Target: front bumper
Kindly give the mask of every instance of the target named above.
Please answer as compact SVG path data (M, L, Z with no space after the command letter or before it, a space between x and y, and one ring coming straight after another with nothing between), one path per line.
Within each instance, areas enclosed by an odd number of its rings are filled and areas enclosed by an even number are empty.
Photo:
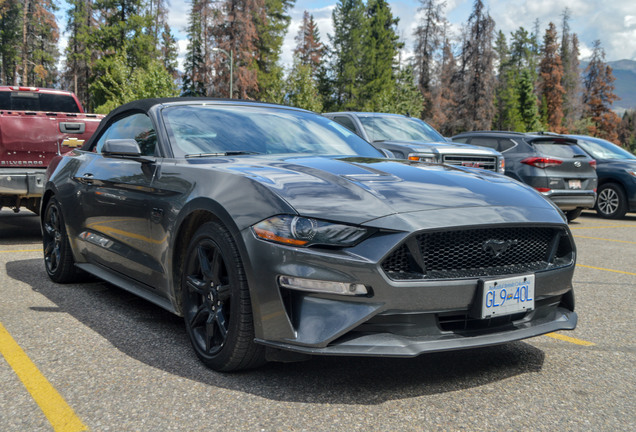
M470 311L477 300L479 277L448 280L431 280L399 281L388 279L380 264L390 252L408 236L411 232L383 232L348 250L320 250L284 246L257 239L248 228L242 234L248 257L244 263L249 281L257 342L271 347L309 354L412 357L422 353L492 345L531 337L559 330L574 329L577 322L571 281L575 265L535 273L535 309L531 312L488 320L473 320ZM312 293L279 287L278 280L280 275L329 281L364 284L371 292L366 296L349 296ZM462 319L466 323L457 325Z

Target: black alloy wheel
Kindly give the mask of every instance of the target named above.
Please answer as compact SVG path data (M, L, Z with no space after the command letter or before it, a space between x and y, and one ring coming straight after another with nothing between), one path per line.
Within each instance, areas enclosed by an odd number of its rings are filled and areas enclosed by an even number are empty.
M59 202L53 197L48 201L42 221L42 231L45 267L50 279L58 283L67 283L77 281L79 273L74 264L73 256L67 234L63 216Z
M197 355L206 366L219 371L231 371L255 367L263 363L264 355L264 347L254 344L254 330L248 285L237 248L228 231L221 224L210 222L200 227L192 239L188 248L182 281L183 311L187 332Z
M616 219L622 218L627 213L627 203L625 193L620 185L613 183L605 183L599 187L596 205L597 214L603 218Z

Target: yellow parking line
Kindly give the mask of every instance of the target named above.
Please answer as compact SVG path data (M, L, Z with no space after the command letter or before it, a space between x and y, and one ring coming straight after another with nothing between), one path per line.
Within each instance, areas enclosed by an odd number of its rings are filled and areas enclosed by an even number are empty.
M8 332L0 322L0 352L24 385L53 427L54 431L69 432L88 431L88 427L84 425L71 408L62 397L42 374Z
M4 250L0 251L0 253L9 253L26 252L40 252L43 250L41 249L24 249L22 250Z
M564 341L578 345L585 346L592 346L596 345L594 343L575 338L556 333L549 333L545 335L547 336L558 340Z
M603 268L586 265L581 264L577 264L576 263L577 267L581 267L599 270L617 273L631 275L636 276L636 273L629 272L617 270Z
M575 238L579 238L590 239L606 241L615 242L625 243L632 244L636 244L636 242L632 241L619 240L602 238L586 236L576 235L574 235Z

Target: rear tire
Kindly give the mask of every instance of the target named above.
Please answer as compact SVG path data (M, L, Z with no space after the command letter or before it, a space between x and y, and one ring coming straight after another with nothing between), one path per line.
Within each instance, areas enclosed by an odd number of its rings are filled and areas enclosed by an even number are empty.
M582 208L575 208L577 209L567 211L565 212L568 222L570 222L574 220L580 216L583 210Z
M598 190L598 195L595 208L600 217L611 219L618 219L624 217L627 211L627 203L626 196L621 186L615 183L604 183Z
M265 362L264 347L255 343L254 327L248 283L237 247L227 229L221 224L214 222L207 222L199 228L191 240L188 248L181 282L184 320L187 332L196 354L205 365L215 370L228 372L257 367Z

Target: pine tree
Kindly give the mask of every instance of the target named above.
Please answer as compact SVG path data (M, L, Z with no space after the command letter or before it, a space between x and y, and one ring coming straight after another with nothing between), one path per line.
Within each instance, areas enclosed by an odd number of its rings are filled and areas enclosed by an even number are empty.
M310 66L312 73L312 77L317 77L318 71L325 53L325 47L320 40L319 30L313 16L308 11L304 11L303 16L303 20L298 33L295 38L296 46L294 54L300 64Z
M317 83L313 76L311 64L303 64L297 58L289 75L285 89L286 96L285 103L292 106L318 112L322 111L323 106L318 91Z
M493 97L494 93L494 81L493 66L495 55L493 48L494 30L495 23L485 9L482 0L475 0L472 12L467 23L467 32L464 38L461 57L460 75L464 90L458 93L461 97L458 106L458 118L462 120L461 130L485 130L490 129L494 115Z
M255 11L255 24L258 37L255 43L257 51L256 63L258 70L257 76L258 91L249 94L253 99L269 100L278 93L283 86L283 70L279 62L283 41L291 20L289 12L296 0L264 0L262 11Z
M614 93L614 78L611 67L605 63L605 54L599 40L594 42L592 57L584 73L584 83L583 102L585 106L586 116L590 118L591 124L587 129L591 135L603 138L613 142L618 142L618 136L617 131L620 120L616 114L611 110L611 106L615 100L620 99Z
M520 131L526 132L537 131L544 129L543 125L541 124L537 102L537 98L535 92L533 74L529 68L523 68L518 80L517 88L517 92L519 104L519 111L523 127Z
M570 10L565 8L562 15L562 28L561 49L560 54L563 66L563 77L561 83L565 92L563 96L563 112L564 114L563 125L565 129L571 131L575 126L576 121L582 116L581 92L580 65L578 58L579 55L578 38L575 33L571 33L569 24L570 16Z
M204 35L203 31L204 25L200 6L201 0L193 0L189 18L187 30L188 38L188 43L185 56L184 65L185 70L182 79L182 96L206 96L206 91L205 85L206 79L203 52L203 39Z
M499 30L495 46L498 63L498 71L496 80L495 95L495 115L492 128L499 130L511 130L516 131L523 130L519 109L519 105L516 84L516 74L510 63L510 56L505 35Z
M363 50L363 41L364 15L365 9L362 0L339 0L332 13L334 29L334 35L330 38L332 46L332 63L331 67L333 78L334 105L339 109L360 109L362 105L360 98L361 71L362 67L360 54Z
M538 91L543 102L544 100L545 110L543 116L547 121L548 130L552 132L561 133L567 132L562 126L563 114L562 107L565 90L561 84L563 75L563 67L561 61L557 39L556 26L550 22L545 34L543 49L543 56L540 63L540 77Z
M452 47L450 42L446 36L446 31L444 31L444 39L441 60L439 66L439 85L435 87L433 95L433 106L432 110L433 116L424 118L445 136L452 136L460 130L460 120L456 116L459 97L456 93L461 84L461 76L457 65L457 61L453 53Z
M419 88L423 95L423 116L427 118L432 116L432 106L433 78L435 62L435 54L440 48L443 37L444 26L446 21L442 14L446 3L438 0L420 0L421 6L418 11L423 12L423 17L415 31L415 72L418 78Z
M393 113L417 117L421 117L423 104L423 97L416 83L413 68L408 66L399 69L391 92L383 92L378 101L377 111Z
M45 87L52 87L57 80L57 60L59 56L57 45L59 33L54 13L57 9L51 0L24 0L22 7L22 22L21 65L19 74L21 85L33 85Z
M385 0L369 0L366 10L363 31L363 44L361 72L361 102L364 110L371 111L379 111L382 96L394 93L393 63L402 44L398 42L398 37L396 32L398 19L394 18L388 4Z
M212 94L216 96L227 97L237 97L241 99L251 98L259 93L258 76L259 67L257 63L259 44L259 37L257 23L265 22L265 11L264 0L224 0L220 10L216 11L213 21L214 25L211 32L215 45L212 51L213 68L214 74L211 81L213 85ZM233 76L230 78L230 58L226 53L231 54L233 66ZM230 79L232 79L233 95L230 94ZM215 48L224 51L214 51Z
M92 74L92 67L96 59L95 52L91 49L90 36L95 28L95 22L93 14L92 0L69 0L69 8L67 11L67 30L69 37L65 53L66 55L66 65L63 76L64 80L64 87L72 89L87 110L91 110L89 94L89 85Z
M19 50L21 46L22 36L22 1L18 0L4 0L4 2L0 2L0 84L15 85L18 80L17 76L20 68L20 54Z

